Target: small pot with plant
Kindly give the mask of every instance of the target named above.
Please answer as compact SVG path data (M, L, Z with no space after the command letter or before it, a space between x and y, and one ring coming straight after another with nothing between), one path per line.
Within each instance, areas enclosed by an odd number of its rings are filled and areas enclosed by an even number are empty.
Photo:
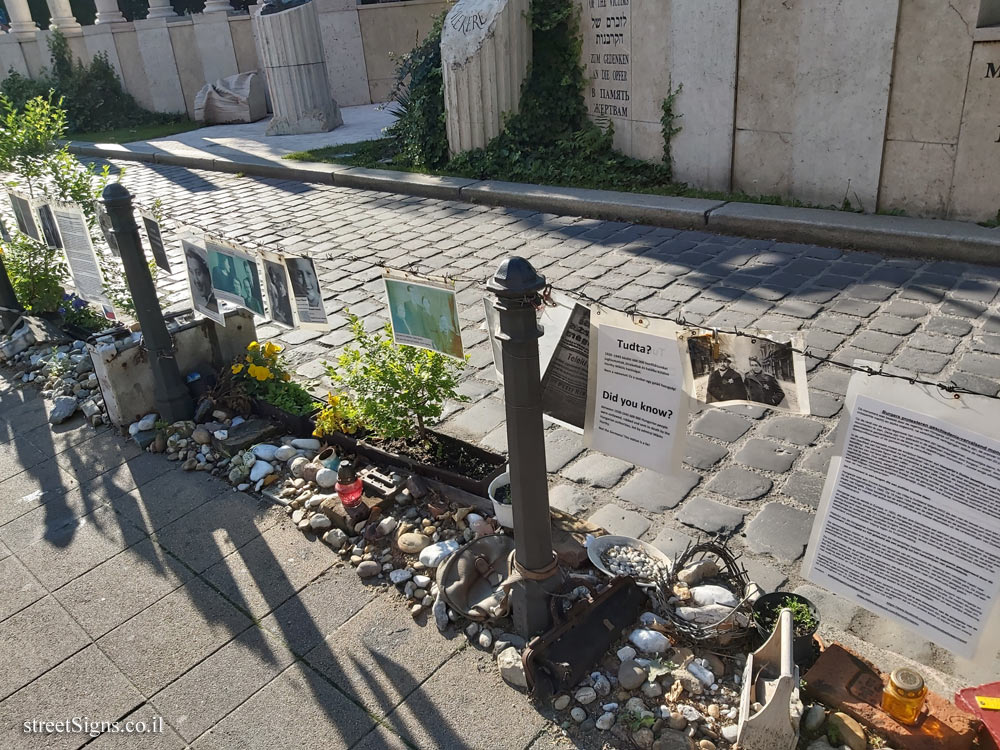
M229 369L234 381L243 385L256 413L277 422L293 433L301 436L311 434L314 429L313 416L322 405L301 386L293 382L285 361L281 355L282 347L269 341L262 346L254 340L247 346L247 353L242 361L235 362Z
M490 483L488 489L489 497L492 502L496 519L504 528L513 528L513 519L510 477L509 470L503 472Z
M814 654L813 637L819 626L819 616L817 608L811 601L800 595L781 591L763 595L752 606L754 624L762 640L766 640L772 633L777 624L781 609L788 608L792 613L794 630L793 645L793 657L797 665L807 665L812 662Z
M462 440L428 429L428 423L441 418L447 400L468 400L457 393L458 375L465 363L435 352L394 343L389 324L383 329L369 333L358 316L348 315L356 342L344 350L335 365L327 364L329 376L340 386L355 424L360 426L354 434L348 434L338 428L322 433L327 440L373 461L395 465L484 497L490 484L503 470L506 459Z

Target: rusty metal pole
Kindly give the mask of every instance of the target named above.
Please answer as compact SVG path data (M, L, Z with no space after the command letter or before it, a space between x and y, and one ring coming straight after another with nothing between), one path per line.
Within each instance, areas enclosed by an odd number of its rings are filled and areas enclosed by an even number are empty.
M542 336L537 324L535 306L546 283L526 259L511 257L503 260L487 288L496 295L500 330L496 338L501 341L503 365L511 495L517 563L529 573L551 568L554 558L549 507L542 411L538 339ZM516 585L512 592L512 614L515 630L521 635L527 637L545 630L550 624L550 587L559 580L556 576L542 580L526 579Z
M123 185L114 181L104 189L101 200L111 221L111 234L119 249L127 283L132 297L154 378L156 407L160 418L168 422L190 419L194 412L193 400L179 371L170 334L166 325L143 249L134 216L131 195Z

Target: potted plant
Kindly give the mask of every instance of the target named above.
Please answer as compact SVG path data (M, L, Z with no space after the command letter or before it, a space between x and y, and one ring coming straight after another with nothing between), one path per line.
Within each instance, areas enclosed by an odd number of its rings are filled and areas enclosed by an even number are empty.
M513 528L513 519L511 491L509 470L499 475L489 484L488 491L489 497L492 502L496 519L505 528Z
M310 435L314 429L312 417L320 407L320 403L299 384L292 382L286 363L281 355L283 347L268 341L262 346L255 340L249 344L243 361L235 362L230 369L233 380L243 385L256 413L280 423L293 434Z
M358 316L348 315L356 341L343 352L335 365L327 364L327 372L347 397L355 424L360 426L353 435L337 430L323 433L326 438L349 451L358 453L374 461L392 464L485 497L490 482L502 472L507 461L504 457L428 428L426 424L440 418L447 400L469 400L457 393L458 375L465 364L436 352L395 344L388 324L381 330L368 333Z
M801 665L810 663L813 658L813 637L819 626L819 617L817 608L811 601L800 595L779 591L761 596L752 606L753 620L759 635L764 641L770 636L776 626L780 612L784 607L792 611L794 631L793 644L793 657L796 663Z

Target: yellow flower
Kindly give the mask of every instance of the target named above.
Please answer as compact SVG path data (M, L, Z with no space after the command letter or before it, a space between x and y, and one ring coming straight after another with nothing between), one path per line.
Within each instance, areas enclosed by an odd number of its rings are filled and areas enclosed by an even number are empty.
M238 363L238 364L233 365L231 369L233 374L238 374L244 369L244 365L242 363Z
M282 349L281 347L271 342L267 342L264 347L264 355L269 358L273 357L279 353Z
M268 368L264 367L258 367L257 372L255 376L258 381L264 381L272 377L272 374Z
M248 363L252 363L252 359L250 355L246 355L245 357L245 361Z
M257 341L253 341L248 344L247 349L249 351L255 351L259 349L259 344Z
M291 377L289 373L284 373L282 376L282 380L285 382L289 382L291 379Z

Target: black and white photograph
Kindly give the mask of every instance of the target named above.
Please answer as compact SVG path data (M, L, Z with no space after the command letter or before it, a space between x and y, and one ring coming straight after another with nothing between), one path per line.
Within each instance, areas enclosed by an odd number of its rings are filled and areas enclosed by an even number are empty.
M257 315L264 315L264 307L259 275L255 258L234 246L206 239L205 245L207 252L213 288L218 298L248 309Z
M284 260L290 281L299 323L301 327L327 328L328 324L321 291L314 263L311 258L297 257L288 257Z
M192 304L196 311L220 324L225 324L218 299L213 288L206 248L189 239L182 239L181 243L185 258Z
M114 255L120 257L120 251L117 244L117 241L114 235L110 217L107 212L102 201L98 200L94 202L99 225L106 242L109 248Z
M8 244L12 242L12 238L8 229L5 222L0 217L0 238L2 238L3 242Z
M395 343L427 349L460 359L464 356L454 285L387 269L383 272L391 324Z
M142 210L141 214L146 232L149 242L151 252L158 267L169 273L171 269L163 241L160 224L156 217Z
M737 403L750 403L798 413L809 413L809 406L803 357L792 350L796 348L793 341L783 343L767 338L718 333L693 334L687 338L687 350L692 382L692 395L696 400L713 405L725 405Z
M37 202L34 206L44 241L49 247L61 249L63 246L62 240L53 215L51 207L46 203Z
M33 216L30 204L27 198L21 196L11 191L8 193L17 225L20 232L25 235L37 241L41 241L41 237Z
M263 264L266 292L271 318L275 322L288 327L294 327L295 323L292 302L289 292L289 284L286 271L279 255L263 254L261 259Z

